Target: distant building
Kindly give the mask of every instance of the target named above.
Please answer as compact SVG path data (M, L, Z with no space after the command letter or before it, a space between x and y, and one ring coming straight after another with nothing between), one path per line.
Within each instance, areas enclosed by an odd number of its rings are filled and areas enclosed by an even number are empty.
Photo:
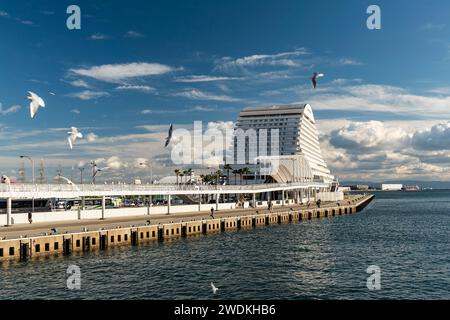
M381 186L381 190L386 191L397 191L402 190L403 186L403 184L382 184Z
M319 142L315 119L310 104L295 104L293 105L276 105L261 107L246 108L242 110L236 123L236 130L246 131L252 129L256 131L256 141L251 142L247 139L245 143L245 164L238 161L237 156L241 153L237 150L239 140L235 139L234 146L235 164L233 168L249 167L255 173L244 176L243 180L256 180L260 183L267 182L267 178L279 183L303 181L314 181L328 183L337 187L337 181L328 168L323 158ZM279 161L280 165L278 171L269 177L256 171L261 171L260 166L265 166L268 162ZM273 154L270 148L271 134L272 129L277 129L279 133L279 147L278 154ZM260 133L268 133L267 140L270 145L260 145Z
M369 190L369 186L367 185L356 185L355 188L357 190Z

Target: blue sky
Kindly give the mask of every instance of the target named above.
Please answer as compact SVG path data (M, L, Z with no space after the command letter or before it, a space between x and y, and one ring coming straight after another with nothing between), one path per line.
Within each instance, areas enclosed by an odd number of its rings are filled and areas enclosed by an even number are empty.
M449 30L450 2L443 1L376 1L381 8L382 30L368 30L366 9L371 1L169 1L121 1L0 1L0 172L17 176L18 154L25 153L44 159L51 173L59 163L67 170L83 161L98 159L116 170L119 176L141 175L135 165L136 159L147 159L160 174L172 169L167 160L168 152L160 147L168 124L190 127L194 120L221 123L235 120L240 109L250 105L303 102L312 104L317 120L325 156L332 170L343 179L364 178L374 180L393 178L444 179L450 158L450 126L446 121L450 115L450 43ZM44 97L47 105L33 121L29 118L28 104L25 98L28 89ZM66 27L66 8L71 4L79 4L82 14L82 29L70 31ZM65 131L75 125L89 138L81 140L76 151L67 150ZM314 70L325 73L316 91L311 90L309 79Z

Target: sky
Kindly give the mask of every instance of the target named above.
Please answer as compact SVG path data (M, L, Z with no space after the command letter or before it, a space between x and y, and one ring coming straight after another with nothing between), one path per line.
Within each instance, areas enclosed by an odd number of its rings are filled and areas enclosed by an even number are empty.
M96 158L99 165L109 167L108 177L128 179L149 176L150 167L156 177L171 173L176 166L170 162L170 150L163 147L168 127L172 122L175 128L191 128L194 121L202 121L205 127L231 127L241 109L248 106L295 103L308 103L312 106L319 130L323 155L334 174L342 180L362 180L379 181L397 179L448 180L450 157L450 9L449 1L376 1L381 10L381 30L369 30L366 25L368 7L373 1L252 1L220 0L210 1L101 1L0 1L0 172L17 178L21 154L31 155L37 162L44 160L48 178L52 177L60 165L65 175L78 178L78 167ZM47 105L31 121L26 98L27 91L37 92ZM66 8L73 3L81 8L81 30L68 30ZM74 125L85 135L71 151L67 144L67 132ZM325 73L316 90L311 89L310 78L315 71ZM29 179L29 164L25 163Z

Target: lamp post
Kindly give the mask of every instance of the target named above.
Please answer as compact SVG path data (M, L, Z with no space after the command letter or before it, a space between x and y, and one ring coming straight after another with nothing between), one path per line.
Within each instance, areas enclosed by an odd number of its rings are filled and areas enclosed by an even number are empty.
M35 185L35 165L34 161L30 156L22 155L19 157L22 159L26 158L26 159L30 160L30 161L32 165L32 184ZM34 200L34 196L32 199L32 212L34 212L34 207L35 205Z
M83 171L86 169L83 167L79 167L81 168L78 168L80 172L80 183L82 186L83 182Z

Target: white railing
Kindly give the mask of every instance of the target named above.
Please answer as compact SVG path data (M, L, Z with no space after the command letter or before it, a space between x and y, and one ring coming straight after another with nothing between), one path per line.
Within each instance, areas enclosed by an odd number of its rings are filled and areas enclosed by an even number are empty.
M265 189L271 189L296 188L294 187L303 188L316 186L325 188L326 184L318 182L298 182L294 183L268 184L231 185L147 185L128 185L124 184L108 185L90 185L86 184L73 186L68 184L38 184L34 185L30 184L0 184L0 193L17 192L124 192L128 191L133 192L143 192L147 191L151 192L158 191L164 192L177 191L190 191L194 192L203 191L210 191L214 192L221 191L249 191Z

